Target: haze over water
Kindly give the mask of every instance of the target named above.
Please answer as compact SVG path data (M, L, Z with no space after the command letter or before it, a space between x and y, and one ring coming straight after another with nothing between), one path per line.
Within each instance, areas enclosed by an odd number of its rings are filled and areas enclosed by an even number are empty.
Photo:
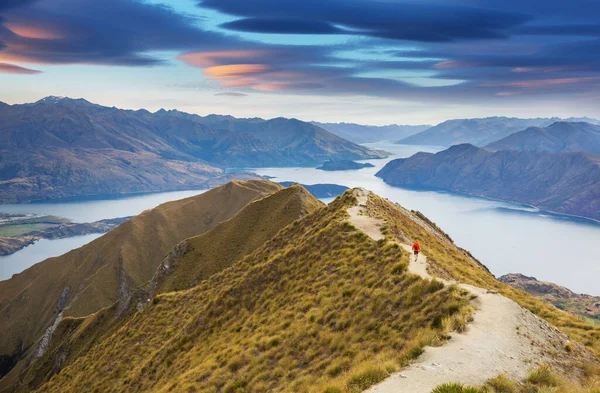
M520 205L440 192L407 190L388 185L373 175L391 159L410 156L419 151L433 152L440 150L434 147L397 145L381 141L367 146L396 153L387 160L365 160L376 166L355 171L327 172L309 168L263 168L253 170L262 175L274 176L274 181L293 181L306 184L327 183L341 184L350 187L363 187L400 204L409 209L419 210L445 230L459 246L469 250L497 276L512 272L517 272L562 285L576 292L600 295L600 262L597 251L600 238L600 224L542 213L532 208ZM205 192L198 190L130 196L116 199L16 205L0 205L0 212L50 214L66 217L78 222L85 222L138 214L163 202L183 198ZM71 249L79 247L94 239L100 235L90 235L65 239L41 241L13 255L0 257L0 281L7 278L46 258L59 255Z

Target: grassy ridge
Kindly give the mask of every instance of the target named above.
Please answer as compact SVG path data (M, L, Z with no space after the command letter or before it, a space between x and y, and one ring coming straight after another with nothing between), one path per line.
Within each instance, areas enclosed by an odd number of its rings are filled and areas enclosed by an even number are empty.
M398 205L394 206L376 195L369 200L369 206L372 214L377 217L386 220L388 224L384 230L387 238L403 241L407 239L420 239L424 247L424 252L428 257L430 268L436 276L451 279L484 288L497 290L505 296L512 299L530 311L546 320L592 351L596 356L600 356L600 326L593 325L555 307L527 293L500 282L465 251L454 246L446 235L437 231L437 226L427 220L420 220L416 213L404 210ZM419 220L422 225L416 225Z
M396 244L373 241L346 222L346 208L355 202L354 196L346 194L326 207L318 210L286 227L273 238L246 258L189 290L159 295L143 312L135 315L127 324L95 346L40 389L45 392L175 391L180 392L265 392L270 391L311 392L358 392L379 381L421 353L423 345L442 343L448 329L463 323L469 309L467 294L454 287L443 287L439 282L423 280L407 272L408 257Z
M316 199L302 187L294 185L250 204L228 221L222 223L209 232L185 240L179 247L185 249L184 254L167 262L171 265L168 275L159 275L157 292L168 292L190 288L205 279L222 270L250 253L272 238L280 230L297 219L325 205ZM159 272L166 271L160 268Z
M221 223L207 233L187 239L178 245L165 260L153 279L133 293L131 300L116 303L85 318L67 318L60 323L52 338L50 347L42 357L29 364L30 359L24 361L0 383L0 393L5 389L25 392L37 388L54 374L80 356L84 355L94 343L112 332L128 320L136 311L139 305L143 304L157 292L187 288L230 266L262 245L280 230L299 218L324 206L302 187L293 186L274 193L249 204L231 219ZM184 248L186 253L179 253Z
M0 342L0 355L10 355L22 348L32 351L33 346L62 311L65 316L86 316L112 304L120 298L126 298L140 285L150 279L168 251L183 239L208 231L219 223L232 217L250 202L281 189L279 185L266 181L236 181L194 197L167 203L143 213L83 247L56 258L51 258L37 264L8 280L0 282Z

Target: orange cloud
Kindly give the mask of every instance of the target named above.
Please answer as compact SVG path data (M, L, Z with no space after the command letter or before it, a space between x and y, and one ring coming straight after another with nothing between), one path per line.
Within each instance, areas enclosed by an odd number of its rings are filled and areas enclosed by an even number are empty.
M477 65L474 63L458 61L450 60L448 61L444 61L436 63L433 67L433 68L440 69L445 69L464 68L471 68Z
M244 59L258 59L266 53L264 51L256 50L238 50L236 51L222 51L189 53L181 55L178 58L190 66L202 68L208 67L212 67L235 60Z
M540 68L532 67L517 67L510 70L513 72L518 73L537 72L535 71L544 72L548 72L565 71L573 68L563 67L544 67Z
M64 35L54 29L45 27L37 26L33 26L21 24L11 23L5 23L5 27L7 27L10 31L19 36L24 38L35 39L43 39L47 40L54 39L59 39L64 38Z
M249 74L253 74L265 72L270 70L272 68L270 66L263 64L232 64L228 65L223 65L219 66L209 67L204 70L203 74L214 78L215 79L223 79L234 78L245 75Z
M536 80L520 81L508 82L503 85L525 88L535 88L571 84L588 82L600 79L600 77L583 77L579 78L564 78L548 79Z
M37 74L41 72L42 71L34 70L30 69L11 64L5 63L0 63L0 73L13 74L28 74L26 75Z

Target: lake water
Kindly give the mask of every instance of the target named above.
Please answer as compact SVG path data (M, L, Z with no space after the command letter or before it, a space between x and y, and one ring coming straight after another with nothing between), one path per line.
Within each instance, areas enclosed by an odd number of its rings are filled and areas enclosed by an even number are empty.
M389 160L400 157L407 157L419 151L437 152L442 148L399 145L382 142L365 145L397 154L387 160L364 160L376 166L355 171L327 172L309 168L264 168L255 170L258 174L272 176L274 181L295 181L301 183L332 183L353 187L364 187L409 209L421 211L452 237L456 244L470 251L497 276L516 272L557 283L577 292L600 295L600 224L591 221L574 219L563 216L547 214L527 206L453 194L430 191L418 191L389 186L373 175Z
M86 200L82 199L70 202L19 204L10 204L0 205L0 212L7 213L33 213L43 215L54 215L68 218L76 222L91 222L103 219L137 215L145 210L153 208L165 202L181 199L200 194L207 190L190 190L184 191L131 195L119 198ZM73 249L80 247L101 236L101 234L91 234L63 239L41 240L13 254L5 256L0 256L0 280L8 279L14 274L22 271L34 264L48 258L61 255Z
M376 166L355 171L327 172L309 168L263 168L253 170L262 175L274 176L274 181L293 181L306 184L331 183L354 187L363 187L413 210L419 210L439 225L453 238L457 245L469 250L498 276L510 272L518 272L563 285L577 292L600 295L600 225L590 221L573 219L563 216L547 214L527 206L439 192L410 190L389 186L374 175L385 163L394 158L410 156L419 151L437 152L442 148L398 145L382 142L366 145L395 153L394 157L384 160L364 160ZM99 219L134 215L165 202L198 194L204 191L184 191L133 196L117 199L19 205L0 205L0 212L50 214L67 217L79 222L95 221ZM51 256L56 256L93 240L99 235L90 235L77 238L41 241L13 255L0 258L0 280L5 279L33 264Z

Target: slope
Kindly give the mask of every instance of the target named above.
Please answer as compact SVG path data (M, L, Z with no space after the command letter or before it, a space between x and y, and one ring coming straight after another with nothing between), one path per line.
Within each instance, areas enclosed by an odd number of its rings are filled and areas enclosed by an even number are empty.
M424 343L443 340L444 330L430 327L432 321L458 312L469 300L453 288L443 289L436 283L427 282L406 272L407 257L398 246L373 241L346 222L346 210L356 200L349 192L343 197L289 225L268 242L244 259L189 290L161 295L114 334L104 339L39 389L44 392L93 390L106 391L215 391L323 391L327 385L343 384L356 391L386 376L401 360L405 362L416 354Z
M535 127L529 128L523 131L512 134L507 137L486 146L486 148L493 150L541 151L557 153L564 152L587 152L595 154L600 154L600 126L581 122L577 123L561 122L557 122L545 128Z
M231 219L222 223L209 232L185 240L177 246L159 267L152 284L156 293L161 293L187 289L195 285L227 267L244 256L249 254L276 235L278 231L294 221L324 206L305 189L298 185L293 185L283 190L250 204Z
M502 151L492 152L466 144L454 146L436 154L419 153L409 158L394 160L390 162L376 174L390 185L398 186L440 189L528 204L536 206L543 210L600 219L600 156L587 153L559 153Z
M589 346L597 350L599 330L498 281L466 252L456 247L444 233L418 213L413 213L372 194L357 198L353 189L328 205L294 222L248 256L189 290L161 294L118 330L100 340L86 353L40 388L44 392L98 391L251 392L361 392L422 355L424 346L444 344L451 330L464 330L471 311L468 293L459 287L425 279L408 271L408 254L398 245L419 237L427 247L429 268L447 279L458 277L464 282L488 289L494 288L533 312L553 322L579 340L589 340ZM385 239L375 241L348 222L350 213L356 217L375 218ZM571 353L555 352L566 365L590 358L582 346L574 345Z
M230 218L252 201L261 198L282 188L277 184L265 181L236 181L194 197L164 204L154 209L146 211L103 236L84 246L59 257L48 259L5 281L0 282L0 329L3 333L0 337L0 354L19 356L29 351L43 353L56 324L65 316L85 316L111 304L120 299L126 304L133 290L150 279L168 251L185 238L205 232L221 222ZM47 338L38 343L45 331Z
M219 224L211 230L201 235L187 239L176 246L160 265L151 281L131 292L131 301L119 300L113 305L84 318L67 317L58 324L47 350L43 355L35 359L31 356L24 359L0 382L0 392L31 391L87 351L94 341L119 328L156 293L187 288L195 285L230 266L268 241L280 230L295 220L322 207L321 203L300 186L292 186L250 203L232 218Z

